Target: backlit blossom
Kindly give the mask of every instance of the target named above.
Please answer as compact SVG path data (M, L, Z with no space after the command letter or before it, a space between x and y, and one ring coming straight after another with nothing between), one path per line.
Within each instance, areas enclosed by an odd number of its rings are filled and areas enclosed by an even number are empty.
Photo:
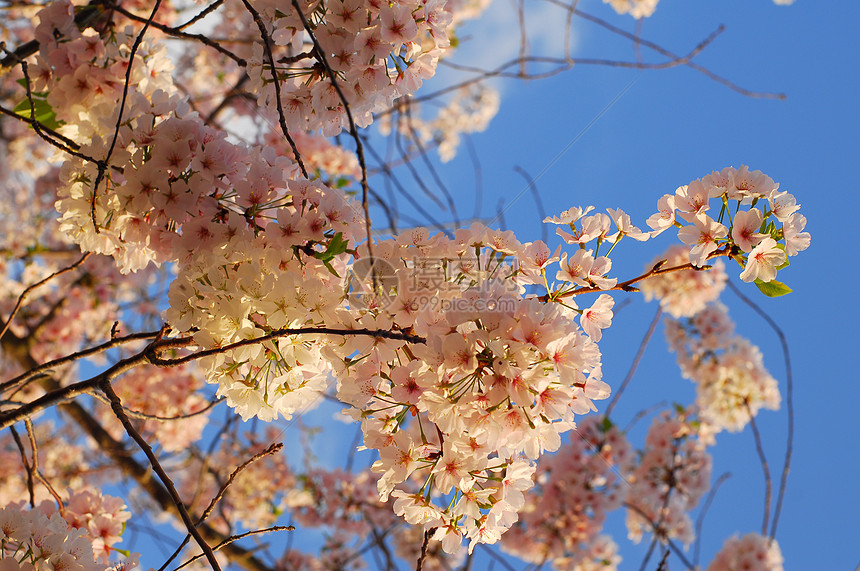
M760 210L754 208L747 211L741 211L735 214L731 234L733 240L744 252L748 252L754 248L766 235L758 233L762 222L762 214Z
M638 228L632 224L630 217L627 213L619 209L608 209L610 216L618 229L619 237L625 235L630 237L638 241L647 241L650 237L650 233L643 232ZM615 241L620 238L610 237L610 240Z
M693 226L685 226L679 230L678 236L683 243L694 246L690 252L690 261L697 266L704 266L709 255L720 247L717 240L725 238L729 232L726 227L712 219L706 214L700 214L692 217Z
M657 205L658 212L647 219L647 224L652 230L651 237L657 236L665 230L674 225L675 221L675 196L668 194L660 198Z
M802 215L795 213L790 216L785 223L783 229L784 237L786 246L785 251L788 256L793 256L809 247L812 238L808 232L802 232L806 224L806 218Z
M602 336L602 330L610 326L613 314L611 309L614 305L614 299L610 296L606 294L601 294L591 307L583 312L580 321L583 330L595 341L599 341Z
M783 556L776 540L754 533L749 533L741 537L735 536L728 539L707 568L707 571L783 571Z
M746 282L760 280L764 282L768 282L774 279L776 275L776 268L786 262L786 254L784 250L777 247L776 242L770 237L766 238L750 252L744 271L740 274L740 278Z

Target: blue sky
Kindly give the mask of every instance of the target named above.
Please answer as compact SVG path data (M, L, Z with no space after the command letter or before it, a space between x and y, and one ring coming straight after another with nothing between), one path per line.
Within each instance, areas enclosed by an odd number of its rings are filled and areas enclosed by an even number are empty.
M860 114L857 105L860 3L799 1L793 6L777 6L767 0L704 0L697 2L663 1L642 26L642 36L683 55L724 23L726 30L694 61L748 90L786 93L786 101L745 97L687 67L644 71L582 65L554 78L529 82L506 80L494 83L502 92L502 107L487 131L471 137L480 160L483 195L482 217L493 219L500 201L510 204L526 186L515 165L538 177L537 187L549 215L578 204L625 209L639 226L655 211L657 198L683 184L729 165L761 169L797 197L813 244L779 276L795 293L771 300L737 279L739 269L729 268L733 281L775 319L788 337L794 376L795 426L794 456L778 536L787 569L853 569L860 561L856 542L860 521L858 430L855 411L860 395L856 362L858 307L854 281L859 274L857 248L849 244L858 206L855 172L860 154ZM762 515L763 477L749 429L739 434L720 434L714 450L714 474L733 473L718 494L705 524L701 562L706 564L729 535L759 530ZM662 400L692 402L693 386L679 375L673 356L666 352L661 327L617 413L621 419ZM496 0L488 10L489 19L464 29L465 44L454 61L490 65L516 53L519 44L510 2ZM656 307L637 298L618 317L602 342L606 381L617 386L627 370ZM785 400L785 371L779 343L767 325L727 290L723 295L740 334L762 349L768 370L779 380ZM578 18L574 24L574 56L633 60L632 44ZM464 148L456 159L440 169L443 181L461 200L460 216L471 216L475 184L472 164ZM540 212L527 191L504 213L505 223L524 241L541 238ZM780 471L785 449L785 407L778 412L764 412L758 417L772 474ZM662 239L642 245L625 242L612 254L618 276L631 276L670 243ZM561 18L526 3L533 53L556 53L560 42L550 37ZM626 560L621 568L638 567L647 544L629 545L620 517L609 521ZM579 8L627 30L635 30L633 18L616 16L610 7L597 1L582 1ZM643 51L647 61L659 61L652 52ZM567 151L549 168L554 156L570 145ZM424 89L435 90L433 80Z

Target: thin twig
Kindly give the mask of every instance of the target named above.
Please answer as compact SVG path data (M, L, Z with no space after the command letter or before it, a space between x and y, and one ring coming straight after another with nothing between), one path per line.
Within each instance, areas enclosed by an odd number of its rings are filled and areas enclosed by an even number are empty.
M644 46L670 58L677 59L677 55L652 42L612 25L606 21L574 8L574 14L603 27L611 32L634 41L638 45ZM786 95L780 93L756 92L743 88L699 65L688 60L685 65L705 75L710 79L727 87L745 96L755 98L764 98L782 100L786 100ZM723 32L726 26L720 26L710 37L714 37ZM566 5L558 0L546 0L552 3L566 7Z
M419 173L408 156L408 152L404 146L402 138L399 130L393 130L391 135L400 154L401 160L401 164L407 168L416 184L426 197L436 203L439 208L444 209L445 207L442 202L427 186L424 182L424 178Z
M745 400L744 404L748 413L750 426L753 434L757 453L762 467L765 484L765 492L763 520L761 533L764 537L767 533L770 513L771 509L772 483L769 467L763 447L761 437L754 416L747 400Z
M423 537L420 554L416 564L416 571L422 571L424 561L427 555L428 548L429 542L432 536L436 532L436 527L425 530Z
M70 265L55 272L41 280L27 287L19 296L7 320L0 331L0 341L4 337L17 313L22 305L26 297L34 290L55 278L65 273L69 272L83 264L92 253L87 252L77 261Z
M652 521L642 509L635 505L628 502L624 502L624 507L632 510L642 517L652 528L652 533L657 534L659 533L663 541L682 562L690 570L696 569L696 566L688 560L686 556L680 548L660 530L656 524Z
M309 178L308 172L299 153L297 146L288 129L281 99L281 91L280 80L278 76L273 53L272 40L260 15L248 0L241 0L251 15L260 32L260 34L263 40L264 52L270 66L273 82L275 94L275 101L279 119L279 125L293 152L296 160L304 177Z
M725 472L715 482L708 494L697 518L695 525L695 533L694 556L693 562L698 569L700 553L702 530L704 524L704 520L715 497L718 490L721 486L731 475L729 472Z
M223 547L243 538L255 535L279 531L294 531L295 527L291 525L284 526L280 525L245 532L241 534L229 536L212 549L216 551L219 550ZM198 554L193 557L175 569L174 571L177 571L194 562L203 557L203 554Z
M142 42L146 32L154 19L162 0L156 0L149 17L136 38L130 50L122 94L118 110L116 123L108 150L104 159L96 162L98 169L93 188L91 203L91 217L95 233L99 233L100 229L96 219L96 205L99 185L104 176L111 157L115 149L120 130L131 81L131 77L135 56Z
M729 281L728 286L737 296L754 310L758 315L762 317L775 332L781 344L786 372L786 398L787 420L787 437L785 458L775 505L773 519L769 535L770 539L775 537L784 497L793 451L794 427L793 384L793 372L791 364L789 347L784 333L774 320L755 303L741 292L739 288Z
M178 30L183 30L188 27L201 20L207 16L215 10L222 4L224 0L216 0L199 13L193 17L183 24L175 27Z
M33 473L38 481L47 489L49 493L54 499L58 506L58 510L61 515L65 515L65 507L61 497L54 487L40 471L38 463L38 449L35 437L35 432L33 424L30 419L25 419L25 425L27 429L28 437L31 448L33 461L32 466Z
M269 447L253 456L234 469L226 481L220 488L207 507L199 517L195 526L196 527L205 521L211 514L218 503L223 497L227 489L239 474L252 463L264 457L275 453L283 448L283 443L273 443ZM173 553L161 566L158 571L164 571L169 564L178 556L189 541L191 536L187 533L183 540Z
M389 571L395 569L394 563L391 551L385 541L385 534L380 532L376 527L371 527L371 533L373 537L375 545L377 545L385 558L385 571Z
M209 563L215 571L222 571L212 549L198 531L172 481L160 464L151 447L135 428L124 411L120 399L113 390L109 380L105 380L99 384L98 388L106 395L111 402L111 407L115 415L120 421L131 438L136 442L147 458L153 469L171 496L183 522L205 555Z
M36 506L35 505L34 478L33 469L27 458L23 443L17 431L14 426L9 426L11 433L20 453L22 463L25 469L27 476L27 488L29 495L29 501L31 508Z
M507 571L516 571L516 569L502 557L497 554L491 547L483 543L479 543L478 547L482 548L485 552L497 562L501 564Z
M150 21L149 25L154 28L157 29L170 36L182 39L194 40L212 48L231 59L243 68L247 66L246 60L238 56L203 34L197 34L185 32L181 30L194 22L192 21L179 27L171 27L155 21ZM140 17L116 4L111 7L127 18L136 22L145 23L149 21L147 18Z
M61 134L30 117L24 116L0 105L0 113L30 125L39 135L37 128L62 142L68 149L62 146L57 147L65 152L69 152L68 148L73 151L77 151L81 148L77 143ZM74 156L93 162L97 160L82 154L78 153ZM46 141L54 145L56 141ZM44 139L43 133L41 137Z
M278 442L272 444L268 447L250 458L237 467L230 475L225 483L221 487L216 495L211 501L198 520L198 525L204 521L212 512L217 504L221 499L228 488L240 473L253 463L267 456L272 455L280 451L283 447L283 443Z
M150 414L131 409L124 405L123 408L126 413L131 418L142 420L152 420L162 422L168 422L192 418L206 413L217 405L225 400L225 396L211 401L207 406L195 412L183 414L179 414L172 416L163 416ZM89 395L109 406L109 401L104 397L94 392Z
M416 210L420 214L434 227L442 231L445 229L445 225L438 221L428 212L427 212L415 198L400 182L385 160L376 152L372 145L368 144L367 147L369 154L379 163L381 171L386 175L386 181L390 181L401 195L405 197Z
M434 181L446 198L451 215L456 226L459 227L460 222L455 203L452 194L441 178L428 156L428 151L421 142L420 137L414 127L410 111L412 107L407 107L404 114L412 139L417 147L419 156L422 160L430 173Z
M620 397L630 382L638 367L645 350L653 335L663 313L662 307L658 306L657 312L651 322L647 331L642 340L629 370L624 380L616 391L615 390L604 414L609 417Z
M595 286L578 288L555 295L546 294L537 298L542 301L558 300L586 293L594 293L618 290L628 292L637 292L639 289L632 286L641 281L655 276L687 270L700 271L710 270L710 266L704 266L700 267L696 266L691 262L677 266L663 268L667 260L662 260L654 265L650 270L638 276L622 282L617 283L614 287L605 289ZM730 247L728 244L724 247L716 250L707 256L707 260L718 257L730 255Z

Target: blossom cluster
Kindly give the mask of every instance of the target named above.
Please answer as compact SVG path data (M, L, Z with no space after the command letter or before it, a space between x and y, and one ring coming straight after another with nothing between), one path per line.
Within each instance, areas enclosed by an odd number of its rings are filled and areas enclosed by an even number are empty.
M750 171L745 165L739 168L727 167L678 188L674 194L666 194L658 202L658 213L647 219L652 231L651 236L655 236L674 226L678 227L678 238L690 247L690 262L701 268L711 256L721 248L744 268L740 276L743 281L761 284L773 281L777 271L787 265L787 258L807 248L810 243L810 235L803 231L807 219L798 212L799 206L792 194L779 190L779 185L760 171ZM721 208L714 219L709 213L711 200L718 200Z
M192 372L188 366L171 369L168 376L166 370L151 366L144 366L128 372L113 383L114 391L127 409L147 416L137 428L141 434L160 444L164 452L176 452L187 449L190 444L198 440L210 419L206 410L208 402L199 391L203 383L201 376ZM107 407L102 407L99 416L107 430L116 438L121 438L125 431Z
M64 519L74 528L85 530L92 544L93 553L95 558L103 563L107 564L115 544L119 543L125 528L125 523L132 516L120 498L104 495L98 491L84 488L70 493L69 499L61 512Z
M72 493L67 505L58 510L56 504L46 501L31 509L22 502L7 504L0 508L0 560L12 560L16 566L11 568L32 571L104 571L109 568L109 557L113 545L120 541L125 521L131 516L120 499L85 490ZM125 568L135 567L137 558L136 554L122 563Z
M710 485L712 460L705 447L712 441L708 430L702 431L702 424L691 412L680 409L673 414L667 412L654 420L647 434L644 453L635 469L629 476L630 487L627 496L627 525L630 538L637 542L645 532L657 534L662 539L678 539L688 546L694 539L693 525L687 512L696 506Z
M530 255L536 244L520 244L510 232L500 232L476 223L469 228L455 231L453 238L419 228L396 239L376 242L373 256L394 272L378 284L394 293L384 304L363 303L359 326L406 331L422 336L427 342L408 346L398 339L348 337L327 347L326 354L338 355L341 362L332 361L338 380L338 398L354 407L345 412L362 421L365 447L377 449L380 455L372 470L382 474L378 487L382 498L395 497L394 510L410 523L436 529L434 536L448 553L458 549L463 535L476 542L495 542L514 520L524 501L523 491L532 486L533 459L560 446L560 435L571 428L574 416L594 410L593 400L607 397L610 389L601 379L600 354L595 341L576 326L576 304L549 304L522 295L534 269ZM416 299L465 300L464 304L416 303Z
M615 568L620 560L614 553L614 543L600 534L607 514L621 506L626 495L624 478L634 467L632 448L621 431L604 417L588 416L571 433L570 441L553 456L544 458L539 462L536 487L527 495L526 504L520 514L520 519L504 537L502 543L502 549L532 563L551 562L555 569L588 569L588 561L595 558L612 562L612 567L605 565L601 569Z
M365 217L331 178L359 176L357 159L308 130L334 136L348 124L343 95L358 126L369 125L373 113L414 92L450 46L451 23L482 4L411 0L391 4L360 0L299 1L301 16L291 5L268 0L254 3L275 51L270 58L263 40L251 42L246 55L251 88L271 114L280 106L313 178L301 176L300 156L269 132L264 145L246 146L205 120L176 90L164 46L144 40L129 62L136 35L131 27L106 34L78 28L72 3L60 0L41 11L32 88L51 110L60 132L80 145L55 173L63 237L83 250L112 256L122 273L170 263L176 270L164 316L171 329L166 337L181 336L208 355L199 361L208 380L243 419L276 420L316 404L334 376L347 415L361 423L365 447L379 452L371 470L379 479L323 470L293 475L283 458L255 462L233 483L222 510L250 527L269 525L286 509L307 526L336 522L342 532L365 534L391 523L382 503L393 497L393 511L440 543L443 552L456 552L464 541L494 543L513 525L517 551L536 563L550 557L558 569L618 563L614 544L598 535L605 513L622 502L618 472L631 475L628 521L635 538L656 525L662 537L692 538L687 513L706 489L711 464L704 450L707 432L686 413L656 420L640 463L633 467L629 445L615 428L594 420L581 421L568 453L546 462L540 476L534 461L560 447L562 437L611 390L603 380L598 343L613 317L613 298L605 292L619 287L605 244L613 248L626 236L642 242L674 226L688 248L667 253L665 264L702 266L715 255L728 255L743 264L742 280L769 283L788 258L810 245L796 201L761 172L727 168L662 197L645 233L621 209L591 214L592 207L575 207L549 219L572 252L553 251L541 241L523 244L512 234L479 224L444 235L417 228L394 238L364 244ZM701 378L700 416L722 427L737 428L735 417L710 405L734 381L765 388L735 401L753 411L774 402L753 354L712 321L718 318L710 305L672 336L686 375ZM157 418L199 412L205 406L192 371L173 371L168 383L151 369L139 369L114 382L124 406ZM93 285L94 297L73 289L42 326L64 354L86 337L105 337L117 306L100 303L107 293ZM676 272L642 286L675 315L688 315L715 297L725 279L721 265L708 272ZM419 140L436 142L444 159L454 151L459 133L482 128L498 103L488 91L467 102L456 99L434 122L417 125ZM72 525L93 530L95 556L104 558L117 540L126 514L116 501L82 491L66 507ZM169 452L182 450L199 437L206 415L175 422L144 421L141 430ZM199 498L214 497L225 474L193 463L185 487ZM1 268L28 278L2 283L4 308L30 282L51 272L49 266ZM257 24L237 2L230 2L221 25L248 33ZM349 557L340 535L330 537L330 562L347 563ZM75 551L83 534L53 525ZM233 467L245 451L229 450L215 464ZM598 294L590 306L580 308L574 300L581 292ZM550 528L538 522L549 510L561 510ZM715 220L709 216L711 199L722 203ZM536 485L539 495L527 501L525 492ZM30 551L47 562L54 553Z
M706 571L783 571L783 557L778 544L774 539L762 536L756 533L749 533L741 537L734 536L726 541L722 548L708 567Z
M713 303L692 317L682 320L667 320L667 336L671 350L676 352L682 375L696 383L696 403L701 417L717 430L740 431L762 409L777 410L780 404L780 395L777 381L765 370L761 352L755 345L734 333L734 326L723 304Z
M139 270L151 262L180 262L178 278L171 284L167 319L179 333L192 331L199 347L212 348L260 337L276 329L337 322L333 312L341 302L347 247L361 235L363 217L342 192L315 181L297 180L297 163L271 149L250 148L228 141L225 133L207 126L175 96L160 50L143 50L134 68L142 76L130 87L127 120L119 131L112 163L123 171L108 169L100 174L97 164L73 157L62 166L58 208L62 214L61 228L85 250L112 255L123 272ZM314 400L326 383L317 344L285 341L264 347L259 344L214 357L205 364L208 380L219 384L219 393L246 418L255 415L267 419L284 416ZM131 43L132 35L118 33L108 38L82 36L72 21L70 4L59 2L43 12L37 34L53 27L58 32L40 48L46 61L65 50L80 51L76 67L46 66L52 87L65 83L70 74L94 65L112 70L123 63L119 55ZM81 146L82 152L101 157L113 130L115 106L104 83L122 82L119 76L89 79L76 98L57 108L57 117L72 119L70 113L88 113L89 121L77 120L78 135L92 135L93 141ZM109 103L112 111L98 114L99 107ZM83 61L86 45L95 55ZM100 178L105 186L92 188Z
M302 1L286 5L269 0L255 4L273 44L271 57L262 41L254 43L247 65L251 90L258 94L260 104L274 112L280 104L289 128L301 131L321 130L325 136L335 135L349 125L345 101L356 124L365 127L373 121L372 113L389 108L395 99L415 92L425 79L433 76L440 57L449 49L454 15L446 2L439 0L410 0L390 4L361 0ZM273 76L277 76L280 84L280 101L278 101ZM333 82L326 67L339 78ZM296 10L296 5L302 9L302 16Z
M718 259L709 270L694 269L671 272L651 277L641 282L639 287L647 301L658 299L662 310L676 318L690 317L705 309L708 303L715 301L725 287L727 278L723 262ZM689 249L680 244L675 244L664 253L653 260L646 268L650 269L659 264L667 268L683 266L690 263Z

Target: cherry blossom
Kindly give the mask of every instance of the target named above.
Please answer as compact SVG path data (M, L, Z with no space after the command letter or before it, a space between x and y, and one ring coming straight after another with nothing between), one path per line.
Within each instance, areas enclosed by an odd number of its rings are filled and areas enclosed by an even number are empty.
M69 253L94 253L79 274L59 277L9 325L2 367L8 378L106 339L112 354L93 357L93 364L117 363L105 377L131 420L122 427L120 407L81 408L104 451L120 450L124 431L136 431L171 461L182 496L196 516L217 496L218 515L206 522L217 534L233 535L235 522L253 529L273 525L285 511L300 525L332 528L319 559L288 550L278 564L287 568L358 568L362 563L352 542L391 532L399 552L415 557L414 537L439 567L468 540L470 554L479 543L497 543L537 565L551 559L556 569L618 566L617 546L599 533L607 512L622 505L621 478L630 476L628 524L634 538L654 530L690 543L689 512L707 488L711 462L704 448L716 430L739 430L762 408L777 408L780 394L757 349L733 334L725 313L713 302L725 281L724 266L653 276L639 285L673 315L692 319L667 325L683 374L697 382L696 407L657 418L636 464L624 435L609 420L590 415L611 392L598 343L613 319L614 298L604 293L582 310L575 297L598 290L634 290L610 275L610 254L625 235L641 242L675 226L683 243L660 258L668 264L704 266L715 253L747 261L741 280L769 282L786 260L811 244L797 201L761 171L728 167L662 196L643 233L623 210L574 207L544 221L555 225L569 252L480 223L440 234L421 227L367 242L370 221L352 193L367 171L364 158L328 138L383 118L381 128L409 135L415 148L434 144L443 162L454 156L462 134L482 131L499 107L498 93L483 86L458 91L432 120L411 116L410 98L457 44L454 25L483 11L487 1L411 0L397 3L357 0L224 3L212 28L222 49L174 55L155 32L139 38L140 20L61 0L47 3L37 16L31 86L57 122L56 132L72 152L48 153L29 129L3 126L0 178L13 196L0 207L5 257L0 262L0 309L8 316L27 287L68 266ZM131 517L123 502L83 484L94 452L41 422L31 435L32 466L21 443L2 440L2 459L48 476L71 486L59 494L27 488L13 471L0 487L0 557L20 567L106 569ZM368 471L330 470L309 466L299 473L237 421L294 419L326 398L342 402L343 417L360 425L363 449L375 451ZM75 382L77 365L47 364L43 373L4 390L3 413ZM203 436L209 400L223 399L233 436L214 440L207 458L186 453ZM122 336L141 322L157 324L146 351ZM610 0L616 11L649 17L658 2ZM152 27L164 30L178 14L167 2ZM237 118L252 124L247 137L222 127ZM220 105L199 95L211 88L230 94ZM130 453L123 461L126 475L144 473ZM88 8L98 11L95 23L78 24ZM388 271L381 277L361 270L377 263ZM164 285L166 302L149 295ZM553 529L540 520L555 512ZM208 76L215 61L224 74ZM150 9L133 1L124 10Z
M732 571L748 570L753 571L783 571L783 558L778 543L774 540L755 533L749 533L741 537L735 536L728 539L707 568L708 571L715 571L719 570Z
M745 252L751 251L761 240L765 238L765 235L758 232L762 222L762 213L757 209L750 209L752 210L737 213L734 218L731 233L732 238L737 245Z
M777 382L765 369L761 352L746 339L734 334L733 325L724 306L717 304L711 304L691 318L681 322L667 321L667 334L672 350L676 352L683 376L696 383L696 403L701 417L717 430L739 431L762 409L776 410L780 403L780 394Z
M611 324L611 320L613 315L611 309L614 305L614 301L612 297L606 294L601 294L591 307L583 312L580 321L584 331L595 341L599 341L602 336L602 329L608 328Z
M693 215L691 221L694 226L685 226L679 230L679 239L686 244L694 246L690 252L690 259L693 264L700 267L704 265L709 255L719 248L718 240L725 238L728 233L728 229L705 214Z
M647 300L658 299L662 309L677 318L693 316L705 308L707 304L717 299L724 288L727 278L722 261L717 260L708 271L704 271L695 269L673 272L651 277L641 282L640 288ZM653 268L658 262L665 261L662 267L676 267L689 263L689 250L682 245L678 244L671 247L663 254L646 266L647 269Z
M740 274L740 278L744 281L748 282L756 280L760 280L763 282L768 282L774 279L776 275L776 268L786 262L786 254L784 249L778 248L776 241L769 237L763 239L750 253L744 271Z

